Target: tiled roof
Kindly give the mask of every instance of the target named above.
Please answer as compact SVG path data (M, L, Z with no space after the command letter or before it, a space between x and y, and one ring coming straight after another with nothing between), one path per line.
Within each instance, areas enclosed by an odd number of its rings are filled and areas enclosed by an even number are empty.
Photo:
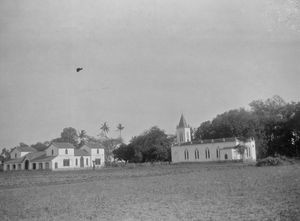
M93 142L88 142L90 143L88 143L84 145L90 148L93 149L103 148L101 144Z
M18 163L22 163L25 157L20 158L12 159L11 159L7 161L3 162L6 164Z
M29 146L23 146L15 148L20 152L36 152L37 150L36 149Z
M89 156L89 154L86 150L76 149L74 151L74 156Z
M178 128L188 128L188 126L184 117L182 113L179 123Z
M76 148L71 144L66 142L54 142L51 144L58 148L65 149L71 149L69 148L73 149Z
M33 162L48 162L55 158L57 156L49 156L44 155L40 156L30 161Z
M27 154L24 156L25 158L31 161L44 155L46 155L46 152L44 151L37 151L39 152L35 152Z

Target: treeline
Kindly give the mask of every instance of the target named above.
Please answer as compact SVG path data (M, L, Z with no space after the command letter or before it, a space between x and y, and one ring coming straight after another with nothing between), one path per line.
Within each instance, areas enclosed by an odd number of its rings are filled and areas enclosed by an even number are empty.
M194 140L205 139L211 139L227 137L236 137L245 138L254 137L256 141L257 157L261 158L278 154L290 157L300 157L300 103L293 102L289 103L285 102L280 96L275 96L264 101L262 100L258 100L252 101L249 105L251 110L239 109L235 109L216 116L212 121L204 121L198 128L194 130Z

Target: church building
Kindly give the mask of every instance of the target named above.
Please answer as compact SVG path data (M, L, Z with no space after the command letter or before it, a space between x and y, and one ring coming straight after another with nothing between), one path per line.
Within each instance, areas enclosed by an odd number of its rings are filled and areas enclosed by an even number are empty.
M250 138L245 141L234 137L228 138L211 139L207 140L191 141L191 133L190 128L187 124L185 119L182 114L179 123L176 130L177 143L171 147L171 155L173 163L186 162L198 162L221 161L230 161L239 160L256 161L256 155L255 142L254 138ZM244 152L244 156L238 153L237 149L238 145L242 145L246 147Z

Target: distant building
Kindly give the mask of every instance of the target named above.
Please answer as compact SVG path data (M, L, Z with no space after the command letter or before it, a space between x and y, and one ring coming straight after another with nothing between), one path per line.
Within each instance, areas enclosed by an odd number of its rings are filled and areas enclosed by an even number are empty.
M243 141L237 138L225 138L204 140L196 141L191 142L191 132L183 115L182 114L176 131L177 143L171 147L171 155L173 163L186 162L197 162L220 161L240 160L242 159L252 161L256 161L256 153L255 142L254 138L250 138L245 141ZM245 145L246 147L244 154L244 156L242 156L238 153L237 148L238 145Z
M65 170L76 169L99 168L104 166L104 150L99 144L95 144L89 143L85 145L79 149L75 148L72 144L68 143L60 143L52 142L49 146L45 151L37 151L33 148L29 147L19 147L13 150L10 154L10 160L4 162L3 167L4 171L17 170Z

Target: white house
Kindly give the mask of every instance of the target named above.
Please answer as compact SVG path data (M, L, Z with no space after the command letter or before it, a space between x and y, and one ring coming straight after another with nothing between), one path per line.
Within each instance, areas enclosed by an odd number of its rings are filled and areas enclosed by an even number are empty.
M90 142L82 146L81 149L82 151L86 151L89 154L90 158L90 162L92 162L95 167L100 167L104 166L105 162L104 153L104 148L99 145L98 143L94 143Z
M252 138L243 141L237 138L224 138L218 139L202 140L195 142L191 142L191 136L190 129L187 125L183 115L182 115L176 132L177 138L177 143L171 147L171 155L173 163L186 162L198 162L221 161L238 160L242 159L252 161L256 161L256 157L255 140ZM245 145L246 147L244 154L244 157L240 155L237 150L237 145Z
M86 147L79 149L75 148L72 144L68 143L58 143L54 142L44 151L36 151L34 148L30 153L28 148L25 153L24 150L13 150L11 153L11 160L4 162L4 171L13 170L42 170L44 169L53 170L85 169L97 167L98 168L104 166L104 149L94 143L95 152L86 150ZM87 144L84 146L88 146L91 144ZM100 158L100 163L96 165L99 161ZM96 145L99 148L96 149Z

